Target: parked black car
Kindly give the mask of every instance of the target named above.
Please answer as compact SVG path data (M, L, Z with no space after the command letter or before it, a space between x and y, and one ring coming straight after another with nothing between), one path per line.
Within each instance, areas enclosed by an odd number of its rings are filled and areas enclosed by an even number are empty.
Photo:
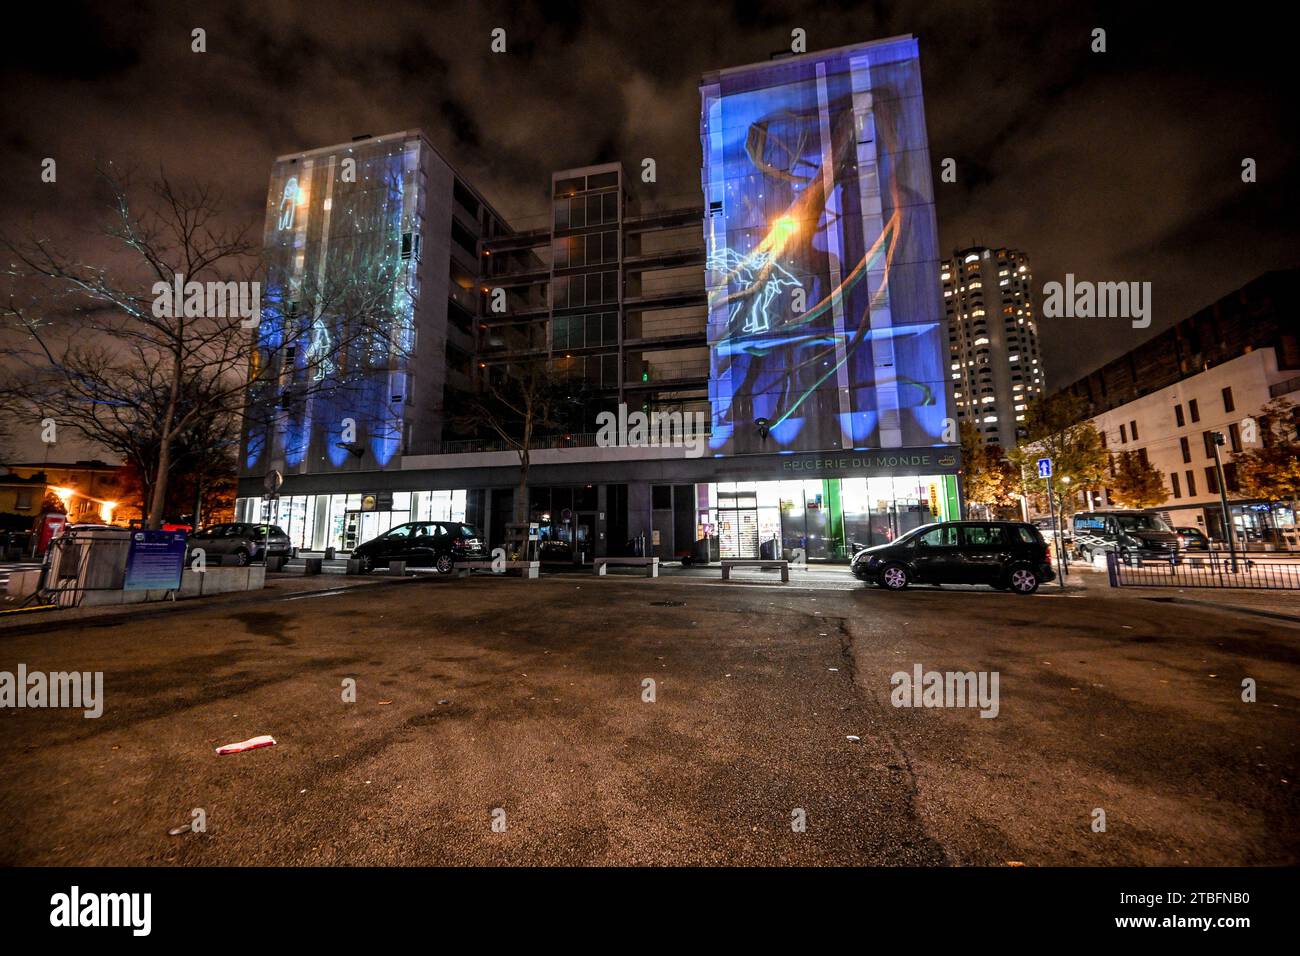
M1084 560L1091 562L1094 556L1114 551L1124 563L1146 559L1177 560L1179 549L1179 538L1158 515L1137 511L1077 512L1073 518L1075 546Z
M279 526L248 523L230 523L211 526L187 536L187 564L197 549L203 549L207 557L220 563L224 556L232 556L236 564L243 566L270 556L290 556L292 552L291 540Z
M1020 594L1032 594L1041 583L1053 581L1055 575L1050 565L1047 545L1036 527L1022 522L992 521L982 522L966 521L924 525L890 543L867 548L854 554L850 568L858 578L891 590L901 590L913 583L987 584L999 590L1011 590Z
M1178 527L1174 529L1177 536L1180 549L1185 551L1192 550L1210 551L1210 541L1203 531L1194 527Z
M351 553L352 558L361 560L363 570L367 571L395 560L405 561L409 567L432 567L442 574L450 573L459 560L487 560L487 551L474 527L456 522L432 521L428 522L412 522L394 527L387 532L356 547Z

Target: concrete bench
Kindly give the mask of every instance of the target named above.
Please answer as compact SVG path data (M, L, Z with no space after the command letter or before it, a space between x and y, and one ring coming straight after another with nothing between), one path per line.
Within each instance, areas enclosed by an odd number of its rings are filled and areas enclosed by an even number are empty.
M593 560L593 572L598 576L607 576L607 569L608 565L643 567L647 568L647 577L659 577L659 557L600 557Z
M518 570L525 579L537 579L540 575L540 561L504 561L501 566L507 571ZM472 571L478 570L493 571L493 562L489 560L473 560L469 561L459 561L454 566L459 577L469 577Z
M723 580L730 580L730 569L738 567L754 567L762 569L778 568L781 572L781 581L789 583L789 562L784 560L736 559L723 559L721 563Z

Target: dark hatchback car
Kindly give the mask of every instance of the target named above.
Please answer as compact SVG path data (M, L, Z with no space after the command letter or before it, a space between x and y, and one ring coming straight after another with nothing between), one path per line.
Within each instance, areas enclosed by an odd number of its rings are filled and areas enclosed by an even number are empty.
M244 566L256 561L264 561L267 556L290 556L292 552L291 542L287 534L278 526L249 523L231 523L211 526L187 536L187 564L197 549L202 549L209 559L216 558L220 564L228 555L237 565Z
M1203 531L1195 527L1175 527L1174 531L1177 536L1180 550L1186 551L1197 550L1210 551L1210 541Z
M1054 580L1047 546L1038 530L1027 522L963 521L922 526L890 543L867 548L854 555L850 568L858 578L891 590L901 590L913 583L948 584L986 584L1000 590L1010 590L1020 594L1031 594L1043 583Z
M407 523L395 527L387 532L356 547L351 553L351 558L361 560L363 570L368 571L396 560L405 561L409 567L431 567L443 574L450 573L459 560L486 560L487 552L474 528L457 522L441 521Z

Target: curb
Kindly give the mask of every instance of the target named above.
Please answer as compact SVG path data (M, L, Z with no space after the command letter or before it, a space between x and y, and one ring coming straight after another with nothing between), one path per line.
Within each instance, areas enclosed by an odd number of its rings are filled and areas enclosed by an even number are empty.
M0 640L11 635L19 636L36 632L44 632L81 626L94 627L103 624L121 623L135 618L192 613L220 607L267 603L309 595L319 595L397 586L414 582L440 580L434 576L419 575L315 590L306 590L289 593L275 593L241 592L251 597L224 600L217 603L207 603L201 598L176 602L166 601L148 602L132 605L131 609L101 614L89 614L72 618L58 618L55 612L40 615L38 620L0 627Z
M1165 603L1172 603L1209 608L1224 613L1238 613L1278 620L1286 621L1300 624L1300 615L1295 615L1279 612L1228 604L1222 604L1190 598L1142 595L1140 599Z

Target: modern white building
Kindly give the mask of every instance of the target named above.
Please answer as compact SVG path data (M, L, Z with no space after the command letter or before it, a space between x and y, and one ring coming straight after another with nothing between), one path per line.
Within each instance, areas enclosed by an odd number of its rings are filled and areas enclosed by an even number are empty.
M1082 401L1086 414L1098 427L1112 456L1129 450L1143 456L1163 474L1168 500L1154 510L1166 515L1174 526L1198 528L1223 541L1222 513L1212 434L1221 431L1226 442L1219 448L1234 526L1251 542L1272 537L1268 530L1294 528L1296 518L1289 507L1246 498L1238 486L1234 457L1261 437L1253 422L1268 402L1279 397L1300 402L1300 268L1265 273L1061 389ZM1103 493L1102 506L1117 506Z
M1195 527L1223 541L1220 490L1214 459L1213 434L1220 431L1226 443L1219 448L1229 502L1240 539L1253 540L1270 527L1289 528L1295 525L1295 516L1285 504L1273 506L1271 519L1267 503L1247 498L1239 489L1233 457L1244 450L1259 446L1260 436L1256 417L1267 403L1278 396L1300 403L1300 372L1280 369L1274 348L1254 350L1092 418L1113 457L1123 452L1136 452L1162 473L1169 498L1158 510L1176 527ZM1105 504L1113 504L1107 492Z
M1036 318L1031 289L1032 274L1025 253L1015 250L974 247L958 251L941 265L940 275L948 324L949 350L949 377L958 421L972 421L985 444L995 444L1005 449L1014 448L1023 434L1027 402L1043 395L1044 375L1038 348Z

